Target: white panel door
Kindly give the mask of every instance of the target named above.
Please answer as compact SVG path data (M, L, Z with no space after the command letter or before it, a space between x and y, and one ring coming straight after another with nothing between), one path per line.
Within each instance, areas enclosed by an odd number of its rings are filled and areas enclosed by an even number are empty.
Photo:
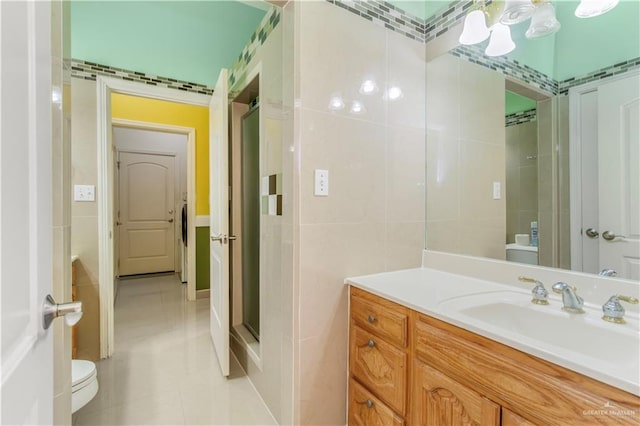
M209 201L210 219L210 332L223 376L229 376L229 246L228 241L229 219L228 164L228 102L227 69L222 69L219 75L209 107L210 133L209 155L210 197Z
M52 105L50 32L51 10L48 2L0 1L0 288L1 348L0 425L53 424L53 331L43 329L42 305L46 295L52 291L52 192L51 111Z
M139 274L162 272L175 270L175 195L175 157L166 155L128 152L119 152L119 216L118 220L119 230L119 253L120 259L119 272L120 276Z
M630 77L603 85L598 88L599 190L600 267L615 269L619 277L640 280L640 130L640 73Z

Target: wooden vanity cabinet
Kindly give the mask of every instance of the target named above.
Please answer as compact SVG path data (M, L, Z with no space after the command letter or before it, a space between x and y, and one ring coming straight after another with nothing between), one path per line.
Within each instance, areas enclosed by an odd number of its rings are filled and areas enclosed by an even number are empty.
M408 403L409 337L409 309L355 288L351 288L350 312L349 351L350 385L349 396L349 424L397 425L404 423ZM372 395L364 399L370 403L362 405L363 395ZM366 422L362 423L363 419L372 419L376 417L376 422Z
M570 425L640 425L640 398L632 394L439 320L419 313L352 287L351 292L349 424L370 424L393 425L400 424L434 426L467 425L491 426ZM407 339L397 338L401 333L395 332L395 338L382 337L389 328L363 322L368 316L362 314L363 305L389 309L394 323L406 317L405 327L390 327L395 330L407 330ZM383 405L367 416L366 405L370 409ZM372 348L368 346L370 339L376 339ZM367 393L378 399L367 397Z

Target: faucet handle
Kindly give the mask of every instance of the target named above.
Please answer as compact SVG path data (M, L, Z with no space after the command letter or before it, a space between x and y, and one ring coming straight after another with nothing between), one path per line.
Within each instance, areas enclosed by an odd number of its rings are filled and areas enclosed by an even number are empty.
M534 283L536 284L532 291L533 296L531 302L535 304L544 305L549 305L548 298L548 293L543 284L543 283L533 278L522 276L518 277L520 282Z
M635 297L620 295L614 295L602 306L603 314L602 319L606 321L621 324L627 323L624 319L625 310L620 301L624 301L631 304L638 304L639 300Z
M564 282L557 282L552 286L552 290L556 293L558 294L562 294L564 290L568 288L572 289L574 293L577 292L577 288L575 286L571 286L568 284Z

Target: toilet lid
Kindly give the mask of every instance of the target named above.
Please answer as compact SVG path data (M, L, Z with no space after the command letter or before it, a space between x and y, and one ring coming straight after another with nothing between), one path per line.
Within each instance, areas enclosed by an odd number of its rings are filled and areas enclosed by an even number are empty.
M90 361L82 360L72 360L72 389L74 388L81 387L83 383L89 381L96 376L96 368L94 363Z

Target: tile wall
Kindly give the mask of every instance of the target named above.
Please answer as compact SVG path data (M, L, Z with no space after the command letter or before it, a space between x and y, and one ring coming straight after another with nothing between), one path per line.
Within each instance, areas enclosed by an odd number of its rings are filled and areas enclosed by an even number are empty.
M77 324L78 347L77 357L81 359L98 360L100 356L100 313L99 290L98 219L97 202L78 202L69 200L71 206L71 245L73 254L80 256L76 262L77 280L77 298L83 302L83 319ZM70 185L74 183L78 184L97 185L97 170L95 166L97 157L97 114L96 83L89 80L74 78L72 82L71 127L72 136L71 151L72 164Z
M420 249L424 246L425 142L425 52L423 43L383 26L373 25L366 19L328 2L300 2L293 6L298 34L294 41L295 64L299 67L291 99L295 100L293 145L294 197L293 213L298 217L299 226L294 225L294 246L299 256L294 285L299 315L295 330L296 393L294 403L294 424L346 424L347 332L347 290L343 283L344 277L420 266ZM315 197L314 190L314 169L329 170L329 197ZM378 90L368 95L359 92L364 80L374 80ZM392 101L385 94L390 87L399 87L404 95ZM330 103L339 97L345 108L329 108ZM354 102L359 102L362 108L353 110ZM287 186L285 173L285 206Z
M291 328L293 323L292 282L284 277L284 271L292 271L291 224L291 203L286 201L291 193L286 184L292 180L291 151L284 146L285 122L283 110L283 70L284 66L283 50L284 36L283 25L278 25L282 11L268 13L233 68L230 89L230 98L234 99L249 83L248 76L260 66L260 127L260 174L263 178L262 200L264 208L260 218L260 282L261 290L260 355L261 365L255 362L235 337L231 339L232 350L279 424L292 424L293 370L291 359L293 353ZM240 138L232 136L232 141Z
M506 210L505 197L495 201L492 196L492 182L499 182L505 191L505 159L504 76L484 67L451 55L444 55L427 63L427 173L427 247L432 250L501 259L505 257Z
M71 215L70 211L71 169L70 117L71 113L70 69L68 59L70 52L70 38L69 27L70 11L68 2L52 2L51 7L52 87L61 93L62 102L52 102L52 200L53 214L52 218L53 232L53 269L52 273L53 297L60 303L71 301ZM65 325L63 321L56 321L53 325L54 340L53 363L54 372L53 407L53 419L55 425L71 424L71 329Z

